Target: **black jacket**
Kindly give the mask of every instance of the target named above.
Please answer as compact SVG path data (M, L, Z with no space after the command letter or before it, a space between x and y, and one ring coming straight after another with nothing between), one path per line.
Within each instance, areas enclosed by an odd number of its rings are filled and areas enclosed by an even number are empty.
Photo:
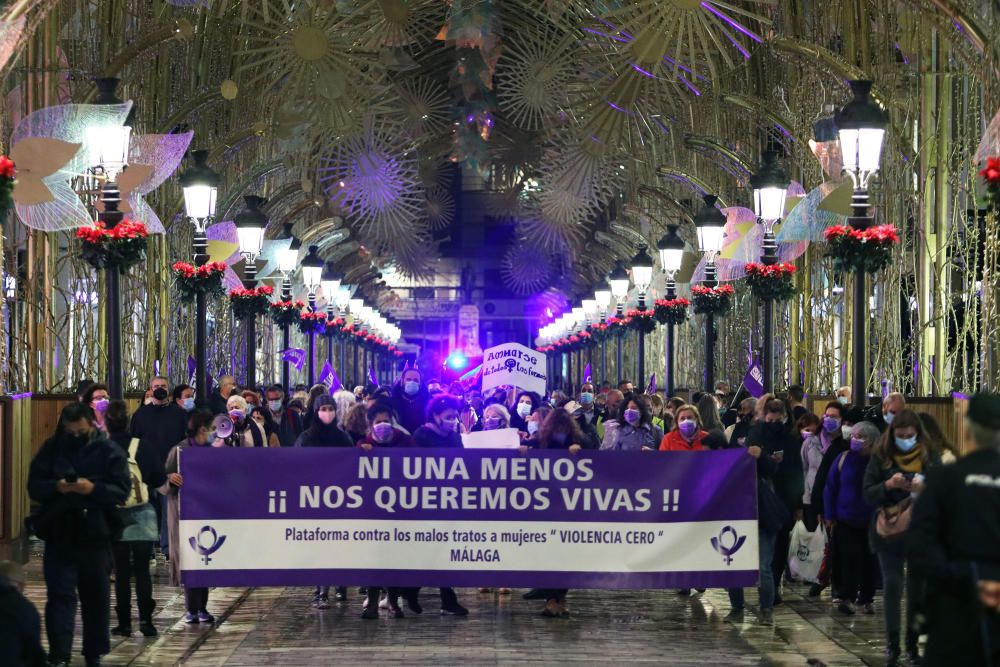
M118 538L121 528L114 508L128 498L130 482L126 455L119 446L97 433L83 446L69 444L65 435L56 435L45 442L30 465L28 481L29 497L41 505L31 519L36 534L45 541L72 546L99 546L108 544ZM57 482L73 472L80 478L89 479L94 485L93 492L86 496L74 493L60 494L57 489Z
M963 664L976 665L986 664L981 633L985 632L992 647L992 664L1000 666L1000 614L982 611L976 586L978 580L1000 581L1000 450L977 450L952 464L929 470L926 475L926 485L916 502L907 541L909 561L915 572L926 578L928 585L929 636L924 665L952 665L959 655Z
M223 414L227 414L227 399L222 397L218 389L216 389L209 395L207 408L215 415Z
M403 390L402 386L398 384L393 388L391 403L397 414L399 424L412 434L426 422L426 407L430 397L425 387L422 386L415 396L409 397Z
M831 466L840 454L848 450L848 443L844 441L841 435L837 435L832 441L822 458L814 480L810 497L810 506L817 516L826 516L824 491Z
M265 429L268 435L274 433L278 438L280 446L285 447L294 446L297 439L304 430L303 419L296 411L286 407L281 410L281 418L280 422L276 420L269 409L264 409L263 412L265 419Z
M759 421L751 425L745 441L746 446L760 446L763 451L762 457L772 455L780 451L783 456L773 473L773 483L778 496L788 509L794 509L800 505L804 489L804 476L801 460L801 438L786 424L775 425Z
M41 642L41 632L40 617L36 607L14 588L6 583L4 579L0 579L0 665L15 667L43 667L48 664Z
M149 442L164 463L172 447L187 437L187 430L188 414L179 406L172 401L165 405L157 405L149 404L141 406L133 415L131 422L131 435Z
M353 447L355 443L349 435L335 424L326 425L318 422L303 432L296 441L295 446L302 447Z
M160 459L158 453L149 441L141 439L137 449L136 462L142 475L143 482L150 488L149 498L153 498L156 491L166 480L166 474L164 470L164 461ZM128 458L128 450L133 436L126 432L109 433L109 439L120 447L126 458Z
M443 435L435 428L429 425L425 425L420 427L413 432L413 439L415 446L423 448L457 448L459 449L463 447L460 434L457 432L450 432Z

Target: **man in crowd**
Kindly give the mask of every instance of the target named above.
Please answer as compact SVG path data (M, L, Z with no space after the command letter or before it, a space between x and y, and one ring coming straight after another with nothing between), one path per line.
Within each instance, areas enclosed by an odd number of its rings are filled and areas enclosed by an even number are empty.
M623 394L629 394L634 392L634 386L631 380L624 379L619 382L617 387L619 391Z
M225 375L220 378L218 388L209 395L208 406L209 410L214 414L227 414L226 402L235 390L236 386L235 378L230 375Z
M280 385L275 384L269 387L266 391L267 408L264 412L265 418L269 427L269 432L274 433L282 447L292 447L303 429L301 418L296 411L289 408L284 404L284 391Z
M115 507L127 499L131 483L125 451L94 429L92 408L78 402L64 407L60 415L60 430L43 445L29 467L28 494L40 507L33 517L34 531L45 543L43 570L47 590L46 623L51 665L68 665L71 658L78 592L83 625L83 654L88 666L100 664L100 658L110 650L110 574L112 567L111 543L121 535Z
M794 423L809 411L804 405L805 395L804 388L800 385L792 385L787 389L787 394L792 413L792 422Z
M582 421L588 424L596 426L598 421L602 419L602 411L596 407L595 400L594 387L592 383L584 383L581 388L578 400L581 407L579 411Z
M1000 665L1000 395L979 393L969 401L967 421L976 449L953 464L932 469L928 472L924 490L918 497L907 542L909 562L915 571L927 579L929 588L927 597L929 625L927 649L922 664L931 666L961 663L971 665Z
M163 465L171 449L186 438L188 414L182 407L172 400L167 379L161 376L154 376L150 383L150 402L140 407L133 415L131 422L131 435L152 445ZM158 508L158 518L161 532L160 545L164 554L168 556L168 541L165 517L166 496L160 496L160 502L153 501L154 507Z
M599 420L596 426L597 434L602 444L603 449L605 445L609 447L614 435L614 430L619 426L619 410L624 399L624 395L620 390L612 389L607 394L605 411L601 420Z
M0 566L0 664L30 667L46 667L47 661L41 642L41 626L39 614L34 605L23 596L25 578L23 570L19 564L11 561L1 561Z
M836 400L846 407L851 406L852 391L850 386L842 386L836 390L835 395Z
M873 409L874 414L869 414L867 421L871 421L884 433L892 423L893 419L906 408L906 402L904 397L901 393L893 392L885 396L881 404L881 411Z
M404 371L400 380L393 389L392 405L398 416L400 425L410 433L414 432L424 424L426 416L425 412L429 397L428 391L421 383L421 375L419 370L415 368L409 368Z

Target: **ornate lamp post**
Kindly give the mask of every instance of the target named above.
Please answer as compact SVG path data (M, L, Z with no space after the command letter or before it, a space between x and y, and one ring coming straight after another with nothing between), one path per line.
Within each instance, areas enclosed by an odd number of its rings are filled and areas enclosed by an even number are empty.
M240 252L244 260L244 283L248 290L256 286L256 260L261 251L264 233L268 220L262 209L267 199L254 195L248 195L243 198L247 209L235 216L234 222L237 230ZM246 323L246 370L245 385L250 388L256 388L256 318L247 318Z
M665 291L664 298L668 300L676 299L676 285L674 279L682 264L685 244L678 234L678 225L667 225L667 231L657 244L661 267L665 275ZM674 386L675 366L674 350L675 346L675 338L674 323L667 321L665 328L665 394L668 398L672 395Z
M630 281L629 277L624 267L624 263L619 260L608 277L608 283L611 289L611 292L616 302L616 317L620 319L624 314L624 303L628 296ZM623 371L622 348L622 335L616 335L616 370L618 374L618 380L620 381L624 378Z
M341 284L335 295L334 299L339 315L346 316L351 296L350 286ZM339 374L346 379L346 352L347 346L345 341L341 340L339 347Z
M596 323L599 310L596 299L590 298L584 298L581 302L585 317L584 330ZM593 360L593 345L588 343L587 350L587 362L592 368ZM586 374L584 374L582 382L587 382Z
M715 205L717 197L713 195L704 195L704 207L696 215L694 221L697 230L700 250L706 256L705 279L703 283L706 287L718 287L715 260L722 247L726 217ZM715 353L716 335L714 314L708 313L705 320L706 331L705 336L705 385L707 390L714 391L715 377Z
M362 317L362 310L364 307L364 300L360 298L352 298L349 302L349 308L355 329L363 324ZM353 386L357 386L359 377L359 349L357 337L352 337L353 359Z
M853 181L852 213L848 220L851 227L858 230L865 230L873 223L868 214L869 203L868 188L870 178L878 172L887 119L887 113L870 99L872 81L849 81L854 98L835 115L843 161L843 168ZM862 408L866 404L868 371L867 350L868 294L864 270L859 267L854 274L853 322L852 343L853 350L852 395L856 404Z
M337 315L336 310L335 300L340 288L343 275L336 271L332 262L327 262L322 274L321 290L327 303L327 317L328 321L333 321ZM327 349L327 360L332 366L333 362L333 337L329 335Z
M279 270L282 275L281 294L281 301L287 301L291 299L291 278L298 266L298 261L301 245L301 241L292 234L294 223L284 223L282 232L278 238L282 240L290 239L289 246L278 251L276 257ZM283 355L282 368L282 385L287 392L290 388L290 363ZM290 345L290 327L287 323L282 328L282 349L287 350Z
M606 323L607 311L610 305L612 297L611 287L606 280L596 286L594 292L594 298L600 311L600 321L602 324ZM607 380L607 347L606 343L607 335L602 336L601 347L601 382Z
M193 257L195 265L201 266L208 262L206 228L215 217L218 191L220 180L218 174L207 165L208 150L197 150L192 153L194 164L179 177L183 192L186 214L195 226L193 238ZM204 406L208 400L207 337L207 325L206 298L204 292L198 291L195 298L195 350L196 372L195 386L197 403Z
M318 245L310 245L308 251L308 255L301 261L301 267L303 282L307 290L309 307L310 311L314 313L317 311L317 292L321 286L324 263L318 253ZM311 328L308 338L308 381L310 388L315 382L315 330Z
M653 268L653 261L646 250L646 246L641 246L639 252L631 259L631 267L632 279L635 283L638 294L638 310L646 310L646 292L652 280ZM637 351L638 363L637 370L638 374L636 380L640 386L645 386L645 332L639 328Z
M121 195L116 179L127 166L131 128L127 122L123 125L105 123L88 127L86 131L87 144L92 149L90 158L94 173L104 176L104 182L101 188L101 201L103 208L98 217L107 229L112 229L125 218L119 209ZM122 329L120 285L121 275L117 267L109 267L105 270L107 337L107 379L108 393L112 399L122 399L123 395ZM96 104L122 104L116 95L118 78L98 78L95 82L98 89Z
M777 161L775 153L767 150L763 156L763 165L749 180L754 192L754 204L757 221L764 229L761 263L768 266L776 264L778 260L774 228L777 223L783 216L789 178ZM771 392L774 388L774 362L773 301L766 298L763 302L763 330L761 340L763 382L764 392Z

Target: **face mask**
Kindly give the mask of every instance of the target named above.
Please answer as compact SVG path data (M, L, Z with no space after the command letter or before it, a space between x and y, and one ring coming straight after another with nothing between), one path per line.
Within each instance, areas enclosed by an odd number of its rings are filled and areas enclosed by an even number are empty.
M720 417L724 417L728 409L724 406L719 406L718 410Z
M594 394L590 392L582 392L580 395L580 403L583 405L589 405L593 404L594 400Z
M910 438L905 438L895 437L895 445L900 451L905 453L911 451L916 445L918 437L914 436Z
M234 409L229 411L229 415L231 419L235 422L239 422L243 420L246 416L244 411L239 409Z
M530 436L536 434L539 429L539 422L527 422L527 431Z
M836 418L830 417L823 417L823 430L829 434L833 433L838 430L841 426L841 420Z
M883 417L887 425L891 425L894 419L895 415L895 413L891 412L886 412Z
M428 384L428 389L429 393L440 393L441 389L440 385L433 384L429 385Z
M807 430L802 430L800 433L803 440L806 440L814 434Z
M404 392L408 395L412 396L418 393L419 389L419 383L415 381L408 381L404 383Z
M678 427L680 432L684 437L689 439L693 437L698 430L698 426L696 420L684 420L680 422Z
M841 429L841 434L844 440L851 440L852 426L843 425Z
M193 397L189 397L182 400L182 406L185 411L189 412L194 410L195 406L195 400Z
M107 411L109 404L109 400L105 398L101 398L103 399L98 399L93 402L93 409L97 412L103 413Z
M849 405L849 401L847 397L845 396L839 396L838 395L837 400L840 404L845 406Z
M498 429L502 427L502 421L500 417L490 417L484 420L484 430L493 430Z
M388 422L381 422L373 425L373 434L375 439L380 442L385 442L391 439L394 428L392 424Z
M850 443L850 449L855 452L860 452L864 449L865 443L864 441L856 438L851 438Z
M70 446L78 448L87 445L91 438L90 432L78 435L73 435L67 434L67 441Z
M641 415L640 410L631 409L627 409L624 413L624 418L627 423L634 425L640 421Z
M332 423L336 418L336 413L331 410L321 410L317 412L318 419L324 424L328 425Z
M751 419L751 415L749 414L744 414L739 417L740 422L746 423L750 421Z
M566 433L561 432L557 432L552 434L552 438L554 442L561 445L565 443L568 437Z
M519 403L516 408L517 414L523 418L525 418L531 414L531 403Z
M158 387L152 392L152 397L156 400L161 402L166 400L168 396L168 390L162 387Z
M217 432L213 430L207 434L206 439L204 444L211 444L216 440L217 436Z
M281 400L272 400L268 402L268 407L273 413L277 413L281 411L282 404Z

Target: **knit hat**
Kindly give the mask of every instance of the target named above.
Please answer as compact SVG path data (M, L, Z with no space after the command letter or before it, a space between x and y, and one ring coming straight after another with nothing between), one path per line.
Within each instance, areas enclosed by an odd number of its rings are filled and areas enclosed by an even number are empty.
M337 402L328 394L321 394L313 399L312 408L314 412L318 412L321 407L329 405L334 407L335 411L337 408Z
M967 416L970 421L982 427L990 429L1000 430L1000 394L993 393L979 392L972 396L969 402Z

